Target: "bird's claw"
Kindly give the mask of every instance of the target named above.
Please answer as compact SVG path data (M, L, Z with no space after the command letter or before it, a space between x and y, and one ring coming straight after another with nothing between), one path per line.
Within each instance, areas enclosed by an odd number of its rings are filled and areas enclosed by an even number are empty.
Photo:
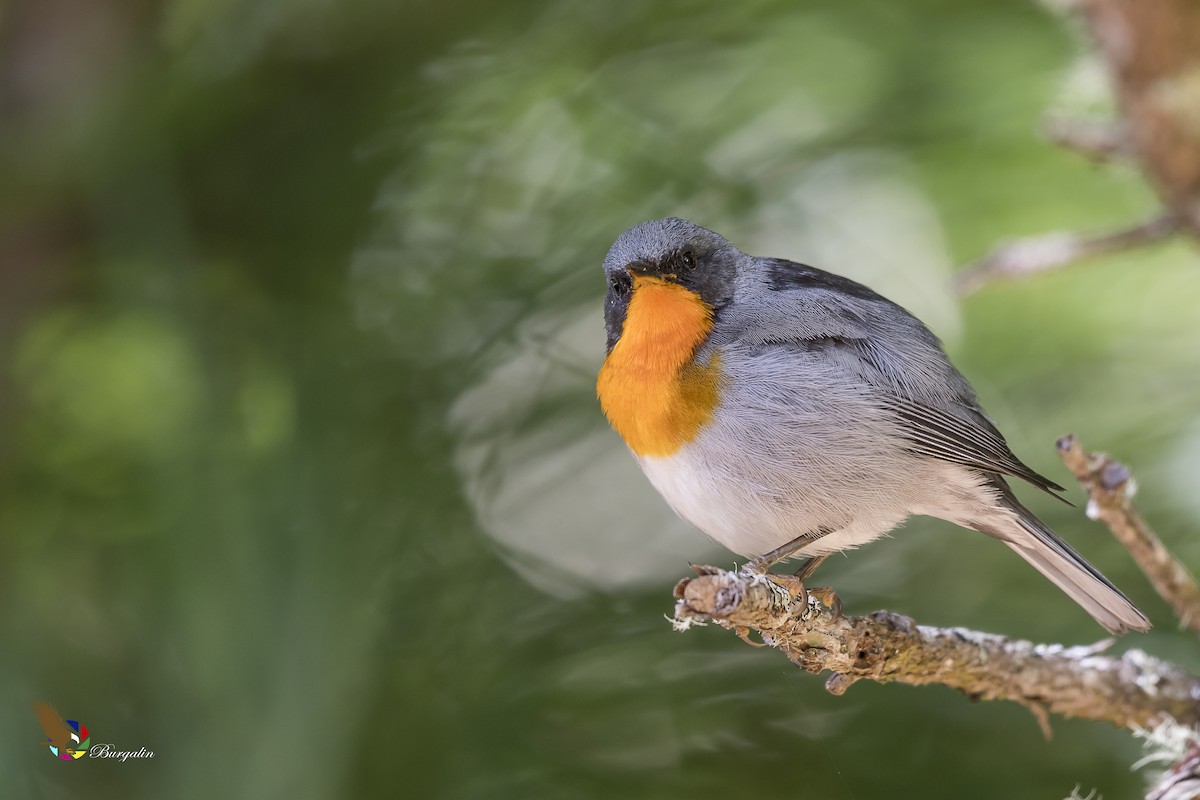
M807 590L808 595L817 598L822 604L831 609L833 619L840 619L842 616L842 604L840 598L831 587L815 587Z
M751 576L759 576L768 574L769 569L776 562L767 560L760 558L756 558L749 561L739 569L739 572Z
M755 642L749 638L750 629L745 626L736 626L734 631L737 636L749 645L755 647L759 648L767 646L765 642Z

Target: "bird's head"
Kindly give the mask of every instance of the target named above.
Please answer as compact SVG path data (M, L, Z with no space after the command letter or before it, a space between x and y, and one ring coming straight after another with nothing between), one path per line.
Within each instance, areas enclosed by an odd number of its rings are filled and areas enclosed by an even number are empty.
M605 323L607 335L607 348L610 352L621 336L632 296L643 286L670 284L695 295L715 313L731 301L741 252L719 234L679 218L666 218L643 223L629 229L619 237L610 249L603 264L608 286L605 304Z

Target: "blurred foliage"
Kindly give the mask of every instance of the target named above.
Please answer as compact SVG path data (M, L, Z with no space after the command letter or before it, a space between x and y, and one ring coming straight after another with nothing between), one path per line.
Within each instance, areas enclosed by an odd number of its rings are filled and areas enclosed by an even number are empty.
M717 229L747 250L809 261L862 279L916 311L940 332L1020 455L1062 481L1050 443L1066 430L1132 464L1143 486L1140 506L1187 563L1200 563L1194 469L1200 462L1200 274L1190 245L1165 245L954 301L948 271L1005 237L1055 228L1100 229L1145 215L1154 200L1133 169L1094 167L1036 140L1034 125L1048 105L1093 108L1094 82L1066 23L1033 4L919 0L590 3L573 0L467 3L27 0L0 11L0 598L2 615L0 773L10 797L648 797L782 791L821 797L878 797L898 789L928 797L1065 797L1076 783L1114 797L1138 793L1137 745L1122 731L1058 720L1050 743L1020 707L972 704L946 690L864 686L838 699L781 659L708 629L677 636L661 618L687 561L731 559L669 515L600 418L590 383L602 354L599 263L610 240L636 221L676 213ZM886 606L927 620L1056 641L1091 641L1101 632L1055 589L993 542L916 520L893 537L822 568L853 612ZM1029 501L1149 612L1159 627L1135 645L1200 669L1195 650L1117 547L1074 509ZM156 751L152 761L57 763L40 748L29 702L43 698L117 747Z

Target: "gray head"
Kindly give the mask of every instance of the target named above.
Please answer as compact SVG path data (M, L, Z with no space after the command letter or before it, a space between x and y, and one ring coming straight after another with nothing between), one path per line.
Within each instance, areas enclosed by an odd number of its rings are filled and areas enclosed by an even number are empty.
M676 283L694 292L716 312L732 300L738 263L741 252L720 235L686 220L672 217L643 223L629 229L618 238L605 257L603 265L608 285L605 307L605 322L607 334L607 347L610 351L620 337L632 291L634 274L650 275Z

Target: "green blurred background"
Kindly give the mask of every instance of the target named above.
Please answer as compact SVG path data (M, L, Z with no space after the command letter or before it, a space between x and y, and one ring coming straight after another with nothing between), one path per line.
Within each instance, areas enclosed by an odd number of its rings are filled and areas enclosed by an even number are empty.
M436 3L305 0L30 0L0 7L0 784L9 798L662 797L776 792L799 797L1055 798L1097 787L1106 797L1139 796L1138 743L1106 725L1056 720L1051 743L1021 707L974 703L945 689L858 685L839 699L772 651L752 650L720 630L670 631L671 587L693 560L730 565L734 558L670 515L603 421L592 391L602 352L600 262L609 243L631 223L674 213L718 230L748 251L811 262L866 281L934 326L1024 460L1066 484L1052 442L1067 430L1130 463L1141 483L1140 507L1186 564L1199 564L1200 269L1192 246L1176 242L956 300L948 287L952 270L1007 237L1052 229L1111 228L1152 213L1154 198L1133 168L1097 168L1036 138L1042 112L1104 113L1106 92L1073 27L1032 2L837 0L720 3L554 0ZM940 523L916 519L895 536L822 568L852 613L887 607L931 624L960 625L1042 640L1086 643L1103 634L1084 613L1003 547ZM1023 491L1029 503L1122 587L1158 625L1123 642L1200 670L1196 649L1116 544L1080 511ZM37 741L35 698L88 725L95 741L155 751L152 761L59 763Z

